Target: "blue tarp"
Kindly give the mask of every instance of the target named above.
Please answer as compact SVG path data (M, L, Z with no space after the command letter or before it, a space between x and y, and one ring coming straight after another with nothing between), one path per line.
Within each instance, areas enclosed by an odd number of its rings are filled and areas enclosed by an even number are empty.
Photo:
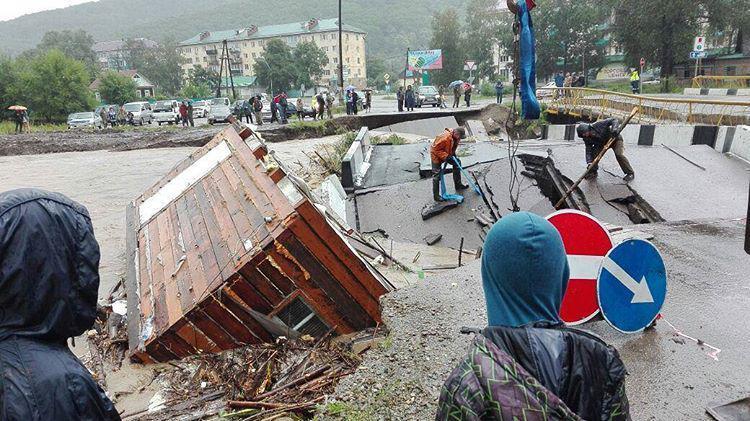
M536 62L534 29L529 9L525 0L517 2L520 25L520 61L519 65L520 77L520 93L522 110L521 111L522 117L528 120L540 118L540 106L536 96L536 74L535 70Z

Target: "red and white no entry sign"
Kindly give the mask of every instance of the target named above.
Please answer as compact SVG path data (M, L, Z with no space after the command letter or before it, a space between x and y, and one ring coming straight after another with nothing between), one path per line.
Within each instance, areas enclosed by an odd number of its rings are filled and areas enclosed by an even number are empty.
M608 232L599 221L587 214L576 210L562 210L547 216L548 221L557 229L561 236L564 244L570 269L570 279L562 303L560 314L562 320L566 323L572 325L580 324L589 320L599 312L599 307L596 290L598 274L603 258L612 247L612 241Z

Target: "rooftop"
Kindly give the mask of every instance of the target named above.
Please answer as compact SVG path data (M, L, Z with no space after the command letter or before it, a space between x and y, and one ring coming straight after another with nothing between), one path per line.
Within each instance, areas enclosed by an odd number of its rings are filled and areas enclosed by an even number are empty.
M224 40L231 41L257 39L304 34L310 34L334 31L338 29L338 20L334 18L329 19L311 19L310 21L264 26L252 26L245 28L215 31L205 31L195 35L189 39L182 41L179 45L196 45L220 42ZM342 27L343 31L365 34L366 32L360 29L350 25L344 24Z
M100 53L116 51L124 49L128 40L113 40L111 41L103 41L95 43L92 48L96 53ZM137 38L132 41L140 41L147 48L154 48L158 46L156 42L149 39L143 38Z

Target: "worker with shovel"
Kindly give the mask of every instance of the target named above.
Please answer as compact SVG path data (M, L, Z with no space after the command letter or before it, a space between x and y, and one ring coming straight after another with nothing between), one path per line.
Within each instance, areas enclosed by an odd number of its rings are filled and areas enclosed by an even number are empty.
M625 175L623 179L630 182L635 176L633 169L624 153L624 141L618 130L620 123L616 118L610 118L592 124L584 123L579 124L577 128L577 135L583 139L586 149L586 161L590 165L600 153L609 140L616 136L616 138L611 147L615 154L617 161ZM587 175L587 178L597 176L598 164L592 167Z
M454 184L456 191L465 189L469 186L463 184L461 178L461 173L454 162L451 158L455 156L460 140L466 138L466 133L464 127L458 127L454 129L446 129L444 133L436 137L430 149L432 168L433 197L436 202L440 202L444 200L441 195L440 190L440 181L446 168L445 162L450 164L452 169Z

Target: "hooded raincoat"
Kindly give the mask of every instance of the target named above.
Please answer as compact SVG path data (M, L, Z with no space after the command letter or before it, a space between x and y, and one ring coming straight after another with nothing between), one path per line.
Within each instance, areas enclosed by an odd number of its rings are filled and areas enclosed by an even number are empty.
M520 211L502 218L491 230L486 239L482 259L482 272L489 326L475 337L467 356L452 372L441 390L437 420L523 419L528 420L629 420L629 409L624 387L626 371L617 351L592 334L563 327L558 314L569 276L567 259L560 235L550 223L539 216Z
M65 340L81 334L92 326L95 318L99 278L98 269L100 254L88 212L84 207L60 194L31 189L19 189L0 194L0 420L119 420L119 416L113 405L85 368L69 349Z

